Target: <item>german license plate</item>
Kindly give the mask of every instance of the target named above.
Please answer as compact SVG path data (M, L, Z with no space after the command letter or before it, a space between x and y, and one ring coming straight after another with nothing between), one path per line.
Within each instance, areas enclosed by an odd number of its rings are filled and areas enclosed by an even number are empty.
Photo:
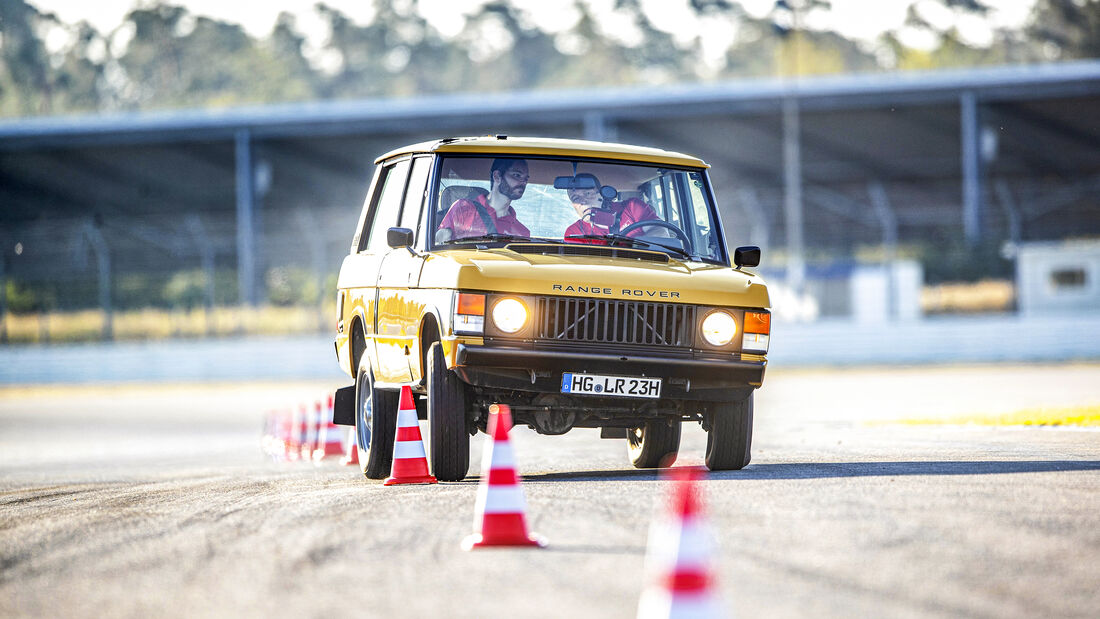
M658 378L604 375L583 373L563 373L562 380L561 392L571 394L643 398L659 398L662 384L662 380Z

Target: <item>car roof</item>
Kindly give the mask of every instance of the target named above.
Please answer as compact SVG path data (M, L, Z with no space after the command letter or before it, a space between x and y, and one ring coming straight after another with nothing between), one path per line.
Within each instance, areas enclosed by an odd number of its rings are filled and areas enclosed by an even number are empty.
M494 155L512 155L582 157L621 160L645 163L706 168L710 166L699 158L676 152L647 147L584 140L528 137L513 137L500 135L448 138L415 144L393 150L379 157L375 164L400 155L423 153L464 153Z

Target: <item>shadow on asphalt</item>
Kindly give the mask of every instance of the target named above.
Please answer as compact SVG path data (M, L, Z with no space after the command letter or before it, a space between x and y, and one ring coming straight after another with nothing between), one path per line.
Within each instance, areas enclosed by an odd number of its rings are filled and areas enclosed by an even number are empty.
M711 472L709 479L805 479L884 476L882 477L924 475L934 476L949 475L977 475L1100 470L1100 461L1045 460L1041 461L930 461L884 462L812 463L800 463L752 464L740 471Z
M1100 461L1056 460L1037 461L942 461L799 463L751 464L743 470L710 472L704 476L711 480L796 479L844 478L849 477L882 477L924 475L932 476L953 475L980 475L1100 470ZM643 470L619 470L560 472L540 474L523 474L523 482L596 481L625 480L640 481L658 481L664 479L655 469Z

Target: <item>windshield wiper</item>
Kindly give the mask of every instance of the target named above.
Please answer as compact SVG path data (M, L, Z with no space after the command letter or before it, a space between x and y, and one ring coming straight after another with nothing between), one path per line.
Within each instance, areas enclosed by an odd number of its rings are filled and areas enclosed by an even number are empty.
M452 244L456 244L487 241L505 242L512 241L531 241L531 238L526 236L498 233L489 233L482 235L452 239L438 243L439 245Z
M688 258L699 258L695 255L678 247L663 244L648 240L616 234L592 234L570 235L565 237L566 240L573 239L588 239L603 240L619 242L627 242L633 246L642 245L649 247L659 247L663 249L676 252L681 255Z

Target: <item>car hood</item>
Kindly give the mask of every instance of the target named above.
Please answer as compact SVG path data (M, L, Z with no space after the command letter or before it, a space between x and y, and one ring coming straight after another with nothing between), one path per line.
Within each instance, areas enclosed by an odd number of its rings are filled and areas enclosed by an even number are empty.
M507 248L491 249L459 249L437 252L428 256L421 272L419 285L423 288L450 288L492 292L638 300L768 308L770 304L765 282L758 275L724 266L670 259L667 263L615 257L518 253ZM651 252L631 252L635 255L643 255Z

